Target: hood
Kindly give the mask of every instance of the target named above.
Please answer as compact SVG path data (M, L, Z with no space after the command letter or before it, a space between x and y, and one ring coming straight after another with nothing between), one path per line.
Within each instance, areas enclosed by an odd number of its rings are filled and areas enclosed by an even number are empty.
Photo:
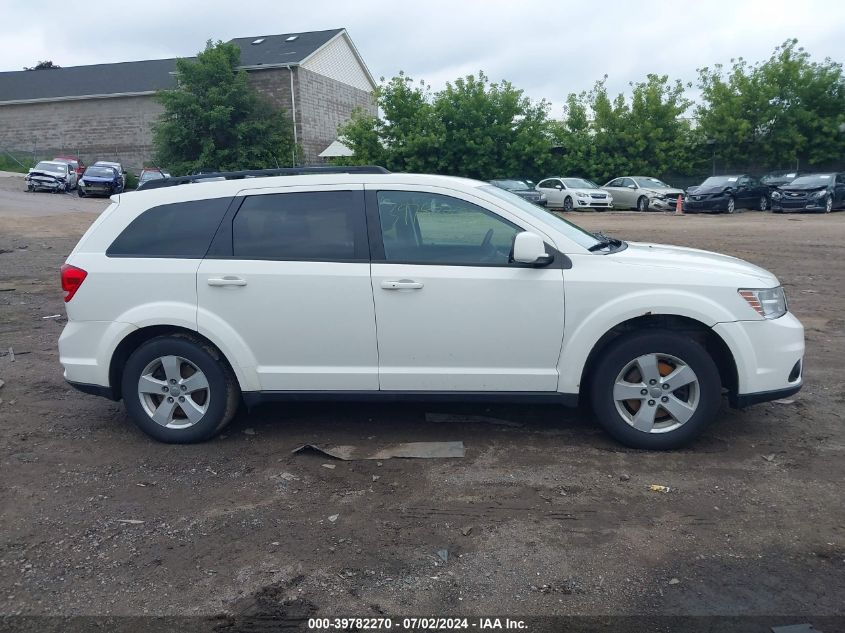
M569 188L564 191L575 193L582 193L587 195L598 194L602 194L608 196L613 196L610 192L602 189L584 188Z
M697 249L667 245L629 242L628 248L611 255L614 259L624 264L657 267L682 271L688 270L703 273L741 276L746 279L737 281L738 287L755 284L760 287L774 287L779 285L777 278L769 271L735 257Z
M83 183L111 183L116 181L116 177L109 177L89 176L85 176L81 179Z
M32 170L28 174L29 177L47 178L57 180L62 176L49 172Z
M818 184L814 185L800 185L796 186L790 185L782 186L778 188L780 191L789 192L787 191L802 192L809 192L821 190L826 190L828 187L828 185L822 184Z
M640 190L650 195L654 195L661 194L667 197L676 197L684 194L684 190L673 188L641 188Z

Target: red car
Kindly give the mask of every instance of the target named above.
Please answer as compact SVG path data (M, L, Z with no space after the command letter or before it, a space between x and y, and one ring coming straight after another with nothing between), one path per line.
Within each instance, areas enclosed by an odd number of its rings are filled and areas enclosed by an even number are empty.
M78 177L81 178L85 170L85 166L83 162L78 157L68 156L58 156L53 159L55 161L65 162L73 165Z

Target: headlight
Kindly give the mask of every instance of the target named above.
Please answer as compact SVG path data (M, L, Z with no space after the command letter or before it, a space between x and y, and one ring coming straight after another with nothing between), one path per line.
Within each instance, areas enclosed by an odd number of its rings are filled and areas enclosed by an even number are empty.
M776 199L780 199L782 195L779 191L775 191L771 193L771 198Z
M666 199L666 195L661 193L653 193L651 197L655 199L661 200L665 200Z
M821 198L828 194L826 190L822 190L813 193L813 197L816 198Z
M547 199L546 195L541 193L539 196L539 200L542 201L546 201Z
M782 287L765 289L739 289L738 292L746 301L752 309L765 319L775 319L784 315L788 309L787 303L784 291Z
M586 198L590 197L586 194L581 192L576 192L576 196L580 198Z

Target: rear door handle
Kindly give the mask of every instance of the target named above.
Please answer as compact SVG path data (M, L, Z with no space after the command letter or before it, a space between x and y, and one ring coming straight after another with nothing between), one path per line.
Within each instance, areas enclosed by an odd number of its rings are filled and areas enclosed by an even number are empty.
M217 287L228 286L246 286L248 282L244 279L236 276L225 276L221 278L209 278L207 282L209 286Z
M403 280L391 281L381 281L381 288L387 290L423 289L424 283L404 279Z

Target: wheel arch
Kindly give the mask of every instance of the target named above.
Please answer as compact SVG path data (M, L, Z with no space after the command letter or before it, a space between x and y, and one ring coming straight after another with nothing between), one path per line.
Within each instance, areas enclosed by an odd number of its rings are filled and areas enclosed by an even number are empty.
M109 385L116 400L122 397L121 388L121 378L123 370L131 354L147 341L157 337L178 334L184 334L214 348L219 354L221 359L235 375L240 384L244 384L241 369L233 365L222 350L213 341L194 330L179 326L163 325L151 325L133 330L120 341L112 354L109 366Z
M620 322L602 335L595 343L589 353L581 373L579 393L582 398L588 392L591 375L602 353L617 339L630 333L662 329L685 333L702 345L712 358L718 370L723 388L735 395L738 391L738 371L732 351L724 339L710 327L698 320L685 316L666 314L651 314L636 317Z

